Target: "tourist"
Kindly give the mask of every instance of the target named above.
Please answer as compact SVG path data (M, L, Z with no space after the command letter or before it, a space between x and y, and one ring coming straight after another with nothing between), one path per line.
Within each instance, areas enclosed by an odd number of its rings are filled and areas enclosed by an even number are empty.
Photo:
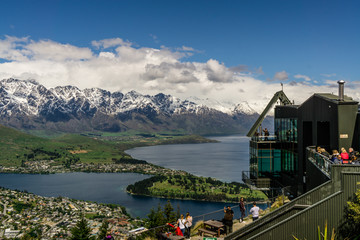
M346 150L344 150L346 149L342 147L341 149L341 153L340 156L341 154L342 163L344 164L348 164L349 162L349 156Z
M339 164L338 160L339 152L336 150L332 150L332 154L330 160L335 164Z
M320 154L321 154L328 158L330 157L330 155L324 148L320 148Z
M223 222L225 226L225 231L227 236L230 233L232 233L233 223L233 219L234 213L230 206L225 207L227 208L224 207L224 215Z
M265 140L266 142L268 140L269 132L267 128L266 128L262 131L264 132Z
M186 213L185 224L185 237L188 239L190 239L190 235L192 223L193 219L192 216L190 216L189 212Z
M319 145L317 148L317 152L320 153L321 153L321 147Z
M182 236L184 236L185 232L185 221L184 216L182 213L181 215L177 222L177 225L180 229L182 233Z
M349 159L352 161L356 161L358 157L359 154L356 150L355 152L353 148L349 148L349 154L348 152L349 156Z
M252 215L253 221L257 220L259 218L259 214L260 208L256 206L256 202L253 202L253 206L250 210L250 212Z
M245 217L245 205L243 197L240 198L239 207L241 216L240 217L240 223L243 222L243 218Z
M337 154L337 159L334 161L336 161L335 164L342 164L342 159L340 153L338 156Z

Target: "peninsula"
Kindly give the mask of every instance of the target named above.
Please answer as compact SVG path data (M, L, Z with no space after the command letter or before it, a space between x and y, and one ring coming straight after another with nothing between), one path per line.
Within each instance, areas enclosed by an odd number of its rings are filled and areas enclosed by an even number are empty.
M237 202L240 195L248 199L261 200L267 198L262 192L250 190L245 184L237 183L226 183L215 179L195 176L184 171L168 169L140 160L134 159L123 151L129 148L163 144L216 142L213 140L194 135L173 134L165 133L160 134L134 133L113 134L105 133L63 134L49 139L24 133L7 127L0 126L0 151L6 153L0 156L0 172L10 173L41 174L48 174L70 172L123 173L127 172L148 174L149 178L137 183L128 186L127 191L132 194L169 198L211 201L230 201Z

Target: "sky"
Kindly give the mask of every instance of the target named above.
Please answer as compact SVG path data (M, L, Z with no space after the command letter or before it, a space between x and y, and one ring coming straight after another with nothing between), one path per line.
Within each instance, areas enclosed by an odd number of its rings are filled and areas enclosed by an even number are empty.
M356 100L360 100L360 5L360 1L305 0L301 1L233 0L163 0L121 0L71 0L2 0L0 22L0 78L33 79L47 87L74 85L81 89L94 87L125 93L132 90L145 94L165 93L184 99L193 97L212 100L230 106L246 101L250 106L258 111L264 108L275 92L281 90L281 82L287 96L298 104L316 92L328 92L337 94L337 80L345 80L345 93Z

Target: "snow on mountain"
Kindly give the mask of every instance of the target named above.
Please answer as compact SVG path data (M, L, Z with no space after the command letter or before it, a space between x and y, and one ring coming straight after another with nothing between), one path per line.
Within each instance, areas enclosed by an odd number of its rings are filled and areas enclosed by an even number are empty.
M214 99L209 98L203 99L199 98L195 96L192 96L186 99L189 101L196 102L197 104L211 108L227 114L232 114L235 104L230 102L220 102Z
M187 99L193 101L198 104L209 107L210 108L232 115L233 114L243 114L250 115L260 113L263 109L263 104L254 104L250 105L248 102L244 101L240 103L236 104L232 102L227 101L223 101L221 102L217 100L209 98L203 99L196 97L192 96Z
M174 114L185 114L189 113L202 114L217 111L230 115L239 114L252 115L262 111L263 104L256 103L251 105L245 101L237 104L230 102L221 102L209 98L203 99L196 97L190 97L183 101L173 96L160 93L153 96L143 95L135 91L132 91L124 94L120 92L111 92L98 88L90 88L82 90L74 86L60 86L48 89L42 85L33 80L20 80L9 78L0 81L0 116L24 115L31 116L44 116L54 118L67 115L80 116L80 115L93 116L98 113L109 115L123 114L129 112L152 112L158 114L164 114L170 116Z
M74 114L72 115L85 114L92 116L97 112L110 115L134 111L141 109L145 109L153 111L159 114L161 113L170 115L174 114L191 113L201 114L205 111L212 111L208 107L199 105L193 102L187 100L183 101L175 97L161 93L154 96L145 95L132 91L125 94L118 92L113 93L99 88L92 88L81 90L74 86L60 86L53 88L47 89L35 81L11 79L5 79L0 82L0 115L5 116L10 116L14 114L35 115Z
M244 103L238 104L236 105L233 111L234 113L238 113L250 115L258 113L246 102L242 102Z
M21 129L47 129L67 132L98 131L108 131L113 132L126 131L131 129L143 131L169 131L180 130L188 133L203 134L218 134L245 133L251 126L256 119L257 106L243 102L237 105L230 102L221 102L211 99L202 99L195 97L183 100L170 95L160 93L153 96L141 94L133 90L127 93L111 92L98 88L80 89L74 86L60 86L48 89L35 81L31 80L4 79L0 81L0 124Z

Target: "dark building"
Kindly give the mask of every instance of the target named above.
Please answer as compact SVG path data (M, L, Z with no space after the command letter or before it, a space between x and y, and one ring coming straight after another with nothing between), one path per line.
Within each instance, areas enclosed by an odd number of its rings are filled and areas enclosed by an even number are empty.
M360 120L358 116L358 102L344 95L344 82L339 80L339 95L324 93L316 93L300 105L294 105L290 102L282 91L278 92L270 102L265 110L248 134L251 138L250 143L250 170L248 174L243 174L245 182L251 182L261 189L280 189L284 188L294 196L297 196L328 180L326 177L318 176L314 176L311 167L307 167L306 161L306 148L310 146L319 146L331 154L332 150L336 149L353 147L359 150L359 128ZM264 136L257 133L262 133L261 123L266 114L275 102L280 100L280 105L275 106L274 130L274 134L269 136Z
M326 224L328 229L333 229L337 235L344 215L344 209L357 191L359 191L360 173L360 160L353 164L339 164L330 160L326 154L317 152L318 147L323 148L331 154L332 149L340 150L343 146L347 151L351 146L356 150L360 150L360 118L358 102L344 95L344 81L339 81L339 95L323 93L316 93L300 105L293 105L282 91L277 92L248 134L250 138L250 171L243 173L243 180L253 188L261 189L270 194L275 194L279 189L292 195L294 199L236 231L226 236L224 240L271 240L294 239L294 235L299 239L318 239L320 229ZM260 135L263 131L261 123L268 111L278 100L281 104L275 107L274 134Z

